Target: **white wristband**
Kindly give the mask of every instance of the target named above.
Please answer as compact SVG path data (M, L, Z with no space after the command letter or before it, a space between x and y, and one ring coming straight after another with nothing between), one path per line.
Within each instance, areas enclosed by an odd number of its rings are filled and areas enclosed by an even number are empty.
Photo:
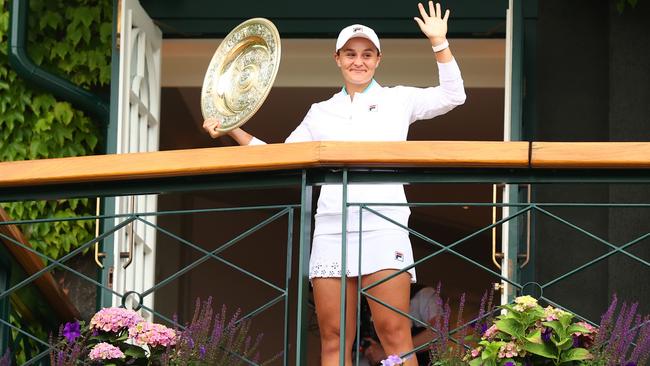
M434 46L432 46L433 51L437 53L449 47L449 43L446 39L444 42L438 45Z

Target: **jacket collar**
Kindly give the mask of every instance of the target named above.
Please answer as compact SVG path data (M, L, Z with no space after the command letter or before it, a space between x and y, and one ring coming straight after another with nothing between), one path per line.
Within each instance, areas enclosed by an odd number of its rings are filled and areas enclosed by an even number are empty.
M377 88L381 87L379 83L378 84L374 78L373 78L370 83L360 94L366 94L371 92ZM346 86L343 86L340 93L344 96L349 96L349 95L345 87Z

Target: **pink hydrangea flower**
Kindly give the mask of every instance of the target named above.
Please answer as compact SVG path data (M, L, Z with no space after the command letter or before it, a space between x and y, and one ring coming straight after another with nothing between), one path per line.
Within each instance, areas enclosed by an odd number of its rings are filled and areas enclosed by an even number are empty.
M499 359L500 358L510 358L515 357L520 355L520 348L513 342L508 342L500 347L498 354Z
M482 337L484 339L489 339L491 338L497 333L498 329L496 325L496 323L486 330Z
M471 350L471 356L475 358L479 356L481 352L482 348L482 347L478 346L480 347L475 348Z
M96 313L92 318L90 322L90 328L108 332L118 332L124 329L127 329L145 320L133 310L115 307L110 308L105 308Z
M591 333L597 333L597 328L586 322L582 321L575 323L585 328ZM583 334L580 332L574 332L573 334L577 336Z
M552 321L559 320L559 319L562 315L566 314L566 312L560 309L554 308L551 306L547 306L544 310L545 321Z
M520 296L514 299L515 304L513 308L517 311L522 312L528 310L526 309L531 309L537 306L537 300L529 295L524 295L526 296Z
M91 360L99 360L120 359L125 357L124 353L117 347L105 342L103 342L95 345L90 352L89 356Z
M153 347L161 346L165 347L175 345L176 343L176 332L172 329L160 324L146 322L142 321L129 329L129 337L133 338L137 345L147 345Z

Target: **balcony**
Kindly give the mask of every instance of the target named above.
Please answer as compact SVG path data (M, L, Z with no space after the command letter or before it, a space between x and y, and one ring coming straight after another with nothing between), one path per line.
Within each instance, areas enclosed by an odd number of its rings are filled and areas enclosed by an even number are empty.
M56 261L34 250L15 232L18 225L62 221L55 218L16 221L6 218L0 225L0 240L12 255L3 265L1 334L6 345L31 344L24 353L36 363L47 357L47 339L23 330L23 326L48 314L54 325L75 316L74 307L58 310L17 308L22 290L31 288L50 305L73 302L53 277L64 273L96 289L100 305L120 304L140 309L158 322L170 322L175 313L182 322L190 315L194 297L212 295L231 309L241 307L246 318L252 318L255 330L268 335L261 352L267 356L285 350L277 364L312 365L317 359L318 341L310 305L307 272L313 212L313 191L324 184L405 183L412 213L410 227L420 281L442 281L450 297L467 291L469 308L475 308L482 290L497 283L504 302L521 293L532 294L596 323L612 292L636 295L648 313L649 291L638 279L647 276L650 258L648 245L650 206L647 184L650 180L650 143L581 143L422 141L418 142L318 142L242 147L231 147L0 163L0 202L71 198L95 198L111 199L157 195L158 210L142 211L125 200L128 213L111 213L65 220L99 220L102 229L96 237ZM135 254L148 237L156 241L153 283L126 279L119 272L140 271L147 261ZM107 255L100 276L85 275L68 264L73 258L88 256L98 241ZM126 248L124 258L114 258L111 248L114 236L133 236L141 229L143 242L134 239ZM343 197L346 206L372 215L379 202L349 202ZM11 297L11 308L22 317L10 319L7 305Z

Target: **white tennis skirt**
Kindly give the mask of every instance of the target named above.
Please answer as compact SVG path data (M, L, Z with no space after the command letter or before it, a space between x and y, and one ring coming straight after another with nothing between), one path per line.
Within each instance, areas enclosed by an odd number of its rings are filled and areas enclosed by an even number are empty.
M347 277L358 277L360 272L362 276L386 269L402 269L414 263L413 254L408 232L397 230L375 230L363 232L361 254L361 271L359 271L359 232L348 232L347 237L347 264L346 271ZM341 248L342 234L324 234L318 235L313 238L309 270L309 276L310 280L314 278L341 277ZM411 282L416 283L416 276L415 269L411 267L408 271L411 277Z

